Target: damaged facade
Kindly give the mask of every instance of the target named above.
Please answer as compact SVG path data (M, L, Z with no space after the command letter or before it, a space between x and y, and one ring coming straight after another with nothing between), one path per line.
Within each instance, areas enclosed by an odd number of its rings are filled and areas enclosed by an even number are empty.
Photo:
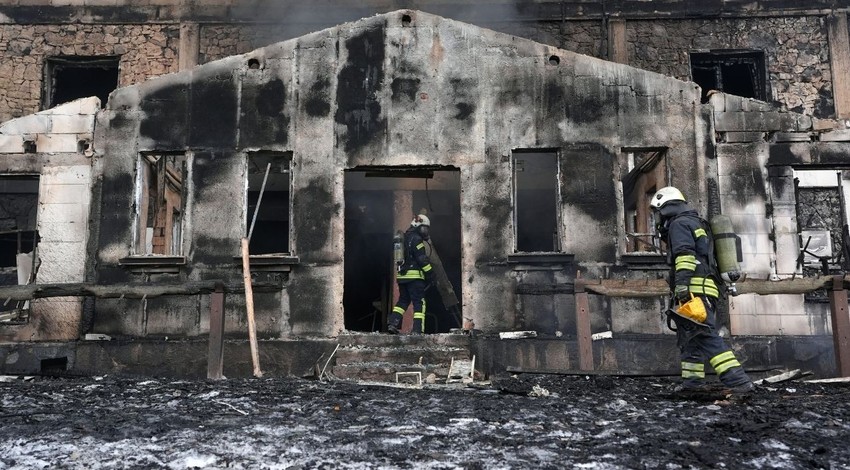
M725 324L740 355L750 366L796 365L827 374L835 372L829 302L823 291L778 294L745 289L748 279L773 282L845 271L849 132L838 118L846 117L848 34L845 10L807 11L777 3L776 11L698 12L687 15L670 2L677 19L658 19L625 1L616 15L545 1L532 10L516 9L515 21L497 21L482 12L481 22L497 31L414 10L394 11L292 38L295 27L212 22L187 6L158 7L159 25L145 5L132 10L139 25L106 25L108 8L79 7L81 25L27 23L26 8L8 9L2 35L37 38L28 52L9 42L6 72L20 87L0 90L0 110L7 118L35 112L63 88L61 72L70 66L112 70L120 86L98 112L98 99L76 101L6 122L0 129L3 201L23 200L4 208L4 228L22 241L3 245L18 276L29 266L34 274L6 284L84 283L97 286L180 285L220 281L226 286L225 335L245 339L246 322L239 241L253 228L250 247L258 334L271 371L303 375L347 333L380 331L392 296L392 235L423 209L431 217L433 239L452 295L431 292L428 332L445 333L460 326L455 310L484 334L461 340L477 353L485 372L511 366L542 369L577 369L577 280L646 283L650 295L589 295L590 330L614 336L594 344L598 369L656 371L676 364L674 339L663 322L664 295L651 295L667 274L648 215L647 197L663 185L677 185L704 215L729 214L743 243L743 294L728 301ZM210 331L210 296L187 292L182 295L54 297L34 299L0 328L6 370L25 370L66 354L69 369L196 373L205 366L203 340ZM536 330L534 341L498 341L493 332ZM233 345L232 375L245 372L245 351ZM225 2L214 7L238 20L243 8ZM89 333L117 339L109 343L75 342ZM53 54L81 56L78 61L49 59ZM727 91L710 93L690 79ZM141 77L183 70L139 83ZM176 356L187 362L179 367L167 364Z

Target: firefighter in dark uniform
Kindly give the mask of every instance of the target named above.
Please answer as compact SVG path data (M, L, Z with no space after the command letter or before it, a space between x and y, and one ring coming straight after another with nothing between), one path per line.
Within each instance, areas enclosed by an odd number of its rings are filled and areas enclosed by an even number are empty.
M410 227L404 234L404 243L405 255L403 264L399 268L397 279L399 290L399 298L388 318L388 331L393 334L398 334L400 330L404 313L411 302L413 303L413 326L411 334L424 334L426 307L425 294L426 286L432 281L432 267L426 251L426 242L429 238L430 221L427 216L420 214L415 217L411 223Z
M746 393L753 390L753 384L734 354L717 332L716 325L716 309L721 282L714 258L714 242L709 225L686 202L684 195L676 187L664 187L657 191L650 202L662 238L666 241L668 252L668 262L671 266L670 285L676 299L681 306L696 297L700 298L705 307L706 317L701 326L673 315L676 326L678 344L681 352L681 368L682 382L676 389L677 393L702 389L704 385L706 360L718 375L722 383L736 393Z

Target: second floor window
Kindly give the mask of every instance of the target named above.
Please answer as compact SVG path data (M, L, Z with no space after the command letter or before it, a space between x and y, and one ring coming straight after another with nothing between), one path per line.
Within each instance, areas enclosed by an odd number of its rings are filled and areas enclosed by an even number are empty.
M692 78L702 89L702 103L706 102L709 91L716 90L735 95L765 101L767 97L767 74L764 55L763 51L747 50L719 50L721 51L695 52L690 54Z

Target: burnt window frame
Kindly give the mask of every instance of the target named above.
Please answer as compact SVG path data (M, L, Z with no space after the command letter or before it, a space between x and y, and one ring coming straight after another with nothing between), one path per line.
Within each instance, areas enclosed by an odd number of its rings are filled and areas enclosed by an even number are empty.
M561 153L559 149L545 148L518 148L511 151L510 161L511 179L513 253L563 253L562 241L563 233L560 205L561 196L560 173ZM554 224L554 230L552 234L552 241L551 250L527 250L520 246L521 233L520 228L520 207L518 193L520 189L517 174L517 160L519 155L544 154L551 155L553 159L554 171L552 175L552 184L554 191L552 200L553 208L552 220Z
M72 101L90 96L98 96L101 102L101 109L105 106L107 101L106 97L120 85L120 55L85 56L67 55L46 57L44 61L40 107L41 111ZM103 96L97 95L80 96L71 100L60 103L56 103L57 73L66 68L75 68L79 69L94 68L115 69L116 79L114 87Z
M710 50L695 50L688 53L690 80L699 84L702 90L701 102L705 104L708 100L707 94L712 90L716 90L726 93L767 102L770 96L770 85L767 56L764 50L756 49L712 49ZM741 95L723 88L722 68L725 63L734 62L740 65L747 65L753 68L751 76L754 96ZM695 69L700 67L706 69L711 65L720 84L719 89L705 87L695 79Z
M192 177L192 155L188 152L158 151L147 151L140 153L136 161L136 172L134 180L133 221L133 237L131 251L131 257L138 258L183 258L187 252L185 232L185 227L189 225L188 218L190 203L189 199L191 192L188 187ZM147 222L142 222L142 207L148 208L142 201L148 185L149 178L144 180L149 157L183 157L183 172L181 186L181 212L179 232L179 239L175 244L174 227L172 223L172 234L169 252L161 253L147 252L147 237L142 235L142 229L147 227ZM147 208L144 212L147 216Z
M293 206L294 202L293 152L289 151L277 151L259 150L246 152L244 159L245 168L244 187L243 195L244 233L248 236L252 226L255 233L257 229L254 211L251 207L250 200L251 187L250 183L252 158L266 159L281 159L281 167L286 167L279 174L286 174L288 179L288 207L286 241L286 251L256 252L252 244L249 250L252 257L256 256L267 257L287 257L293 255ZM260 183L265 174L265 168L259 168ZM263 201L259 200L261 210L263 206ZM257 191L263 188L261 184ZM249 243L253 242L253 235Z
M621 255L638 256L656 256L661 254L661 242L660 235L652 222L652 216L649 201L657 190L671 184L672 170L668 147L623 147L620 153L620 170L619 181L622 192L623 237L619 249ZM640 228L640 219L646 223L646 232L638 232L633 230ZM643 185L639 184L642 178L651 179L655 184ZM635 159L637 154L646 154L645 158L636 163ZM638 247L646 247L651 249L642 249ZM657 177L661 172L661 179Z
M850 193L850 185L845 178L850 169L843 167L792 167L794 191L794 214L797 225L796 229L798 240L798 251L797 269L803 269L804 275L807 269L825 275L831 274L847 268L850 264L849 253L843 249L842 243L847 243L846 239L850 234L846 230L850 223L850 210L848 210L848 193ZM818 229L804 225L801 219L801 191L836 190L839 201L839 217L843 227L829 227ZM812 251L815 247L807 246L809 240L803 236L806 231L826 231L829 235L831 256L823 259L817 258L817 254ZM803 185L803 173L817 173L823 173L823 176L809 176L805 178L807 182ZM836 176L834 182L828 182L830 172Z

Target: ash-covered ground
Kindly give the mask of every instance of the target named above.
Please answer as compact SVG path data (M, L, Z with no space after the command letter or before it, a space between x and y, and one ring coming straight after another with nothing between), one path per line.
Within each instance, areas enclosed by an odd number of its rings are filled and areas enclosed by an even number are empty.
M791 382L760 388L749 398L736 400L682 399L669 395L673 379L540 375L521 375L481 384L403 388L344 382L324 382L295 379L233 379L217 382L106 377L16 379L0 384L0 468L169 468L334 469L423 468L430 469L571 468L600 469L633 468L850 468L850 386Z

